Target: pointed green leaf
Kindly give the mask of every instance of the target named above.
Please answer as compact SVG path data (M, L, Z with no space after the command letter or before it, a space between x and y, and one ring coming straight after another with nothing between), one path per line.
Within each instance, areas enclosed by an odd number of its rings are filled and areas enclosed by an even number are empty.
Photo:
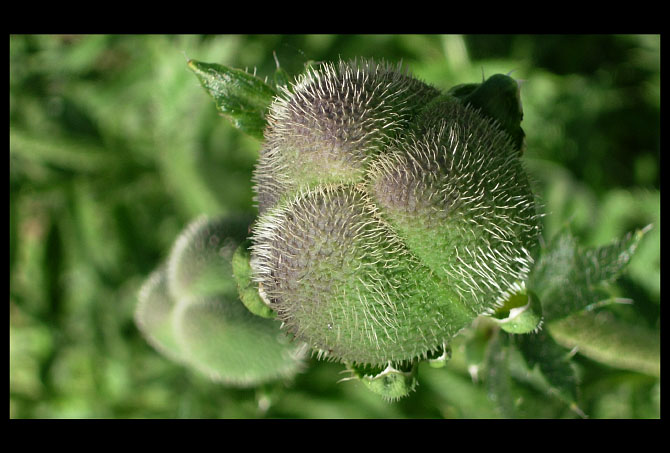
M605 284L616 279L630 260L639 242L649 228L645 228L634 233L630 233L623 238L605 246L585 249L580 249L570 233L564 233L558 236L542 254L531 274L528 286L536 292L541 300L544 317L546 322L560 319L584 309L609 297L605 291Z
M586 249L581 257L581 261L580 265L586 272L585 279L588 284L603 281L612 281L617 278L623 269L629 262L639 243L643 236L651 229L651 225L646 227L633 233L628 233L625 237L606 246Z
M273 318L277 315L268 305L263 302L258 290L258 283L252 280L252 271L249 263L250 255L249 247L252 241L247 240L238 247L232 258L233 275L236 281L240 299L249 311L264 318Z
M230 119L235 126L244 132L259 139L263 139L263 134L266 124L265 114L276 93L274 89L259 78L242 70L231 68L218 64L201 62L194 60L189 60L188 65L198 78L203 86L213 98L220 113Z
M489 345L486 363L486 383L490 398L496 403L502 416L509 418L554 418L564 414L584 416L570 395L569 379L562 374L566 371L560 368L557 376L552 376L551 381L542 372L539 365L531 369L514 341L522 338L526 339L532 335L509 335L501 330L492 339ZM566 398L556 398L560 391L568 390ZM557 372L554 369L543 365L547 371ZM557 388L559 382L563 387ZM559 352L555 349L552 353Z
M548 385L548 390L570 405L576 405L577 399L577 378L576 371L569 359L569 351L556 343L546 331L542 329L539 333L524 335L517 335L512 338L524 358L530 370L537 366Z

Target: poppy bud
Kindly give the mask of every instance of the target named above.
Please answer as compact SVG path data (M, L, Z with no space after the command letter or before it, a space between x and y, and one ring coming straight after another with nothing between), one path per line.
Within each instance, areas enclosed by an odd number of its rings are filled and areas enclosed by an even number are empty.
M496 117L507 110L490 108L498 102L509 103L507 90L486 104L480 98L500 84L500 80L477 93L476 103L467 102L471 97L444 94L395 67L370 61L357 61L313 68L281 93L270 107L264 145L254 176L260 216L252 230L251 269L263 299L290 333L319 351L320 356L348 363L381 366L434 356L479 315L492 314L527 277L532 265L531 251L539 238L539 218L530 186L520 158L518 137L511 137L509 124ZM489 106L485 114L480 105Z

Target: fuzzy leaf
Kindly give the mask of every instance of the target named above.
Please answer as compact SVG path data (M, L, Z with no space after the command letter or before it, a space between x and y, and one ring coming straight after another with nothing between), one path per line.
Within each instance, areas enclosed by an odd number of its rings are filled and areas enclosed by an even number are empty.
M531 274L528 286L538 294L542 304L545 321L550 322L580 311L608 297L605 291L605 284L615 280L630 260L640 240L649 229L647 227L605 246L585 249L580 249L571 233L564 233L558 236L541 256Z
M643 326L628 323L616 318L608 311L602 310L597 312L591 311L580 312L564 319L551 323L548 327L550 333L557 342L567 348L578 348L579 353L594 360L616 368L632 370L655 376L660 376L660 332L649 329Z
M255 138L262 139L266 124L265 113L276 93L274 89L257 77L241 70L227 67L219 64L201 62L194 60L189 60L188 65L198 78L203 86L213 98L220 113L229 118L236 127Z

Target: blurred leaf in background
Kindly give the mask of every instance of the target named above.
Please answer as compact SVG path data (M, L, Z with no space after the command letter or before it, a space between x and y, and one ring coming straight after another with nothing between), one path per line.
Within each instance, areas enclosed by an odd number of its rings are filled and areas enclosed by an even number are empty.
M271 78L278 62L288 74L299 74L308 62L362 57L402 61L416 76L443 90L457 84L481 82L482 76L508 72L525 81L521 87L527 148L524 156L545 214L545 241L568 224L583 247L602 246L632 230L653 224L623 276L611 288L612 296L631 299L634 303L605 306L607 323L627 322L660 333L660 37L656 35L473 35L197 35L175 36L151 35L10 35L10 418L282 418L485 418L511 416L559 418L579 416L568 405L552 400L521 367L503 339L494 339L485 325L465 333L454 346L453 359L443 368L421 367L416 393L395 404L386 403L354 381L337 384L342 366L320 362L292 380L239 391L215 383L158 355L143 339L132 322L139 286L164 258L180 231L197 216L241 212L254 216L251 177L260 142L239 132L222 117L186 64L189 58L221 64ZM592 418L660 418L660 379L656 376L605 364L576 353L579 408ZM505 368L498 381L483 383L472 367L475 362ZM491 389L511 386L524 404L507 401L504 412ZM476 352L482 341L495 345L501 354L486 357Z

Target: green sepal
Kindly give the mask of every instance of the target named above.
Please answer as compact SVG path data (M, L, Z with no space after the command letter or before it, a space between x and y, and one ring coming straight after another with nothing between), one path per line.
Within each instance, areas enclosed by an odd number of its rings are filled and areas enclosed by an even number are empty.
M511 295L504 303L494 314L492 318L502 329L509 333L516 334L523 334L536 331L540 328L542 321L542 307L538 297L531 291L524 290Z
M448 90L448 94L457 98L462 99L470 94L480 86L483 84L479 83L467 83L465 84L460 84L455 86Z
M237 249L234 253L232 259L233 276L235 278L240 299L248 310L254 314L266 318L272 318L276 317L276 313L264 303L260 296L258 289L258 284L251 279L252 271L249 263L250 255L249 247L252 243L251 240L245 240Z
M415 360L410 363L401 365L390 363L385 367L362 365L348 365L347 369L367 388L374 393L380 395L385 401L394 402L408 395L415 390L418 383L417 376L418 364Z
M498 122L500 126L511 138L520 155L523 153L525 133L520 125L523 118L523 112L520 98L518 82L511 77L501 74L495 74L480 84L468 84L458 85L450 89L448 94L460 99L465 103L479 109L482 114Z
M443 368L446 364L452 357L452 349L450 345L444 344L442 348L428 355L427 361L430 367L435 368Z
M258 139L263 139L263 134L266 124L266 112L276 93L274 89L259 78L242 70L231 68L218 64L201 62L194 60L189 60L188 65L198 78L202 85L213 98L219 112L231 120L234 125L242 131Z

